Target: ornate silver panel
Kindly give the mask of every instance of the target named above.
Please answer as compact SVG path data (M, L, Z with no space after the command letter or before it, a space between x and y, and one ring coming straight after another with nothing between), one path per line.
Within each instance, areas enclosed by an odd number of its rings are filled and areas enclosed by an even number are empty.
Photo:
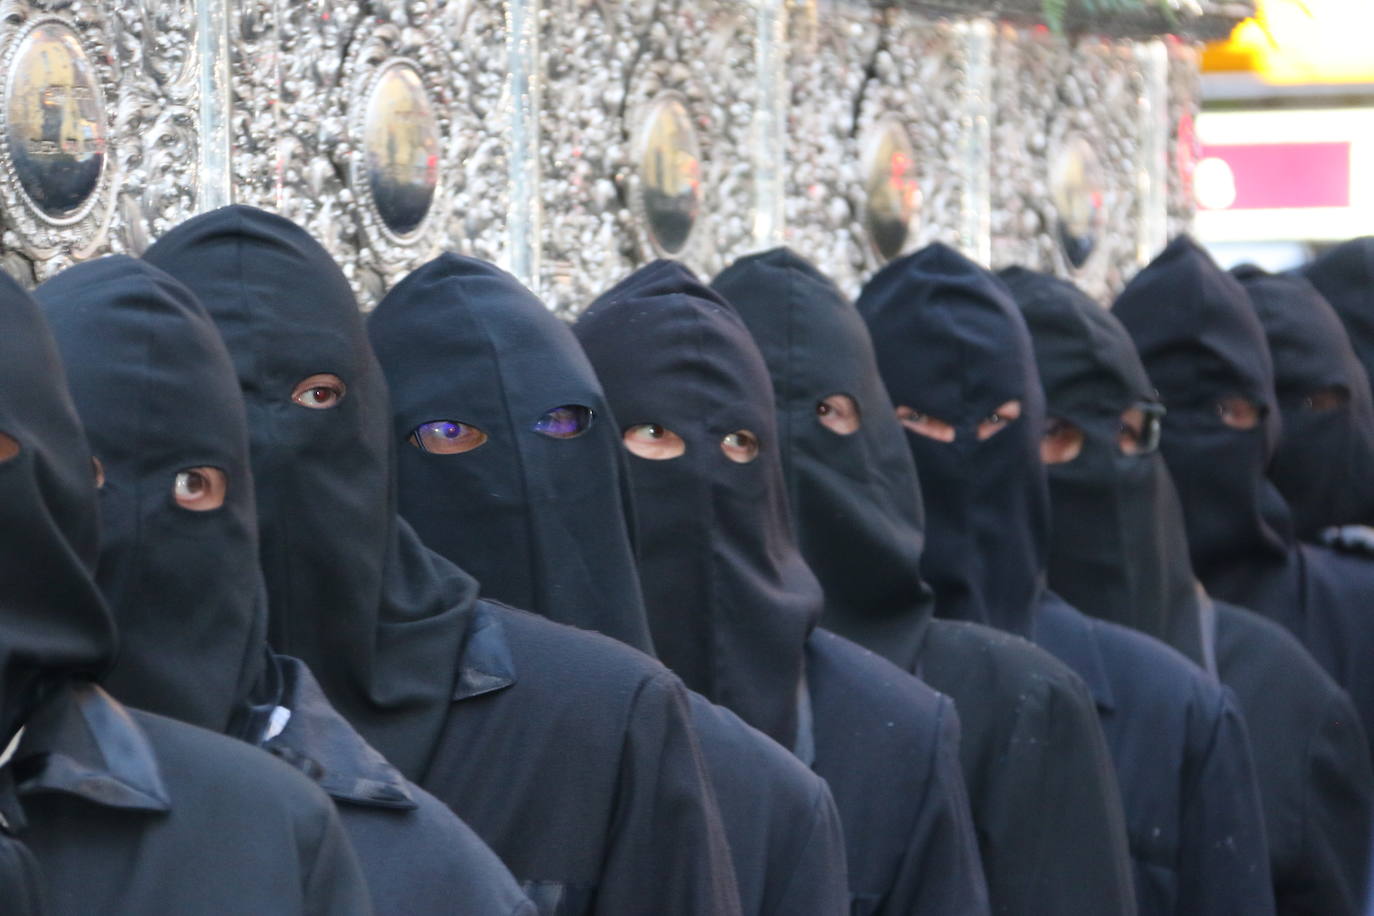
M1170 39L1165 42L1168 50L1168 158L1167 231L1170 238L1190 229L1197 207L1194 194L1193 171L1200 157L1200 147L1195 128L1196 117L1201 105L1199 62L1200 46Z

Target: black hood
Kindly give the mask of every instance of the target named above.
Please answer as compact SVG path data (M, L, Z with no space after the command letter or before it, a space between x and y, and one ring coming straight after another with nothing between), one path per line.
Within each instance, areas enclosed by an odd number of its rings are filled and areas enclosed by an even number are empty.
M1272 359L1283 432L1269 472L1292 511L1295 531L1301 539L1316 540L1322 529L1332 526L1374 523L1374 407L1369 379L1338 316L1317 290L1301 277L1272 275L1248 266L1232 271L1247 291L1263 326ZM1344 402L1323 404L1323 392L1341 392Z
M51 689L72 678L98 680L106 674L116 653L116 626L94 580L99 550L98 500L91 452L69 395L55 344L34 300L6 275L0 273L0 451L9 456L0 461L0 740L4 745Z
M421 772L448 713L476 588L472 579L431 552L396 514L394 450L387 390L347 279L325 250L304 231L284 218L248 207L232 206L192 218L148 249L145 258L187 284L210 313L227 345L246 404L259 519L260 555L269 595L269 639L277 651L298 657L312 669L334 705L368 740L412 779ZM292 401L297 384L319 373L333 373L347 388L341 401L330 409L314 409Z
M587 308L573 329L599 376L621 429L656 423L682 437L686 452L671 461L629 457L630 480L639 522L641 579L658 655L693 688L790 748L798 735L798 698L804 683L805 643L822 610L822 590L796 547L788 516L771 386L764 362L735 311L675 261L656 261L634 273ZM756 459L744 465L731 461L721 449L722 438L740 429L752 431L761 445Z
M921 572L935 589L938 615L972 621L1030 636L1032 607L1043 586L1049 535L1048 493L1038 450L1044 422L1043 399L1026 326L1005 288L995 276L947 246L936 244L888 264L865 285L856 305L869 326L882 378L893 402L953 425L956 439L950 444L904 429L924 490L928 524ZM1021 417L980 443L974 433L980 422L1009 400L1021 401Z
M1217 577L1247 566L1258 556L1285 563L1291 539L1291 522L1286 505L1266 474L1280 431L1270 358L1262 329L1244 289L1189 237L1178 237L1127 285L1112 309L1132 337L1152 385L1166 407L1161 448L1182 500L1191 556L1196 575L1211 588ZM1252 429L1234 429L1224 424L1217 409L1218 400L1230 396L1244 397L1261 407L1263 419Z
M786 248L742 258L716 278L712 285L741 314L767 364L774 388L780 449L790 505L802 552L825 591L824 626L880 653L909 671L915 668L935 601L920 576L924 521L916 469L879 375L868 331L854 306L814 266ZM859 429L843 436L820 423L817 405L835 393L848 396L858 408Z
M267 609L258 560L256 521L244 409L233 367L212 321L185 287L153 266L126 256L112 256L74 266L41 285L35 294L46 312L67 367L70 389L106 478L101 497L104 524L97 580L116 617L122 649L105 685L123 702L224 733L239 723L264 669ZM178 473L203 466L222 470L229 485L221 508L196 512L178 505L173 495Z
M1154 400L1153 389L1127 332L1111 314L1068 281L1019 267L1000 273L1021 308L1030 330L1049 415L1072 423L1085 434L1082 450L1073 460L1047 467L1053 519L1049 559L1049 586L1080 611L1140 630L1177 648L1201 665L1207 665L1208 643L1177 496L1160 453L1123 455L1117 440L1121 414L1133 406Z
M626 515L625 451L595 374L569 328L513 277L482 260L446 253L410 274L383 299L366 323L392 394L394 442L407 443L416 427L435 421L452 421L483 432L487 440L471 451L444 454L401 443L399 457L399 509L425 543L478 578L483 594L562 622L604 633L647 652L651 646ZM563 406L590 409L590 425L569 439L536 430L543 417ZM581 427L577 410L554 416L546 428L565 435Z
M1366 236L1347 241L1330 249L1303 268L1303 273L1335 310L1345 327L1356 354L1370 378L1374 380L1374 236Z

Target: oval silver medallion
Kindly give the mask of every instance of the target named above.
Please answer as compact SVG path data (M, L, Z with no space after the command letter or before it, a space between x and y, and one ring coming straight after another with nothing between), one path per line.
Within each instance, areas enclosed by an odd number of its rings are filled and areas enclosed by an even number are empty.
M407 61L394 61L383 68L375 78L366 103L363 138L369 192L378 217L389 231L403 239L418 233L430 209L438 186L440 158L440 129L435 111L418 70Z
M676 256L686 248L699 214L701 203L701 157L699 143L686 106L675 94L665 94L651 104L641 129L638 160L640 218L654 248L662 255Z
M1082 268L1097 247L1106 226L1105 185L1102 168L1095 151L1083 135L1071 134L1065 141L1052 166L1050 189L1052 202L1056 212L1056 237L1065 257L1074 268Z
M864 160L865 192L863 214L863 226L873 248L882 260L887 261L902 253L919 207L920 196L914 152L905 128L897 118L887 117L878 122L869 137Z

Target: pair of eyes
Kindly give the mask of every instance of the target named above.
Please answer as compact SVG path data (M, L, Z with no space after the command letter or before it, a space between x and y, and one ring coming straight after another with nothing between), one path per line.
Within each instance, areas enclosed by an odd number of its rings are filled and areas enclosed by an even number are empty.
M422 451L435 454L457 454L471 451L488 442L488 433L473 425L453 420L434 420L418 425L407 438L407 443ZM572 404L552 408L540 416L531 426L532 431L550 438L561 440L577 438L590 428L594 420L594 412L586 406Z
M627 450L639 457L651 460L670 460L686 453L686 443L679 435L661 424L650 423L631 426L624 431L622 439ZM839 435L850 435L861 427L859 408L852 398L843 394L832 394L817 402L814 409L816 419L824 427ZM721 451L732 461L743 464L753 461L758 455L760 447L758 437L751 430L741 429L725 435L720 442Z
M903 427L917 434L945 443L952 443L956 437L956 427L949 422L905 405L899 405L896 409L896 414ZM1021 401L1014 399L1004 403L978 422L975 433L977 441L985 441L1019 418L1022 410Z
M1122 412L1118 418L1115 443L1119 453L1128 456L1143 456L1157 450L1160 440L1163 411L1157 403L1141 406L1134 406ZM1050 417L1040 444L1041 459L1047 465L1063 464L1074 460L1080 455L1085 441L1085 435L1082 429L1070 421L1056 417Z

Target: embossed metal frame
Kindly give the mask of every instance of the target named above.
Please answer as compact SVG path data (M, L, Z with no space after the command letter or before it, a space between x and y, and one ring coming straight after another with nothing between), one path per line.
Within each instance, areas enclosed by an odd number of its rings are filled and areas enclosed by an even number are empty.
M402 16L399 20L382 22L369 30L360 23L343 66L341 86L345 87L347 181L356 212L361 241L368 251L359 260L384 275L413 264L417 257L441 248L448 216L443 213L449 180L444 171L445 155L452 142L453 106L452 90L453 64L434 16L420 23ZM407 64L417 73L426 91L437 122L440 167L430 207L416 229L402 236L384 223L367 180L367 159L364 141L368 101L379 80L393 67Z
M919 169L916 159L916 146L911 137L910 130L905 120L898 114L890 112L875 119L865 132L860 144L860 178L864 191L859 210L859 222L868 248L879 264L885 264L909 250L919 233L923 211L924 194L919 181ZM868 189L871 170L880 163L877 157L883 139L895 129L911 159L912 167L912 177L917 180L917 192L912 212L906 223L902 241L897 252L890 256L881 250L870 228L871 207Z
M706 161L691 102L684 93L675 89L664 89L636 109L634 123L629 125L633 139L629 148L628 193L635 234L640 250L654 257L669 258L690 264L701 251L706 237L701 225L707 217L709 193L705 179ZM643 179L640 168L654 117L661 108L672 102L679 104L687 116L687 122L692 131L692 141L702 173L701 187L698 202L699 208L680 249L670 253L660 244L656 234L649 227L648 210Z
M9 139L8 99L0 99L0 202L4 204L4 227L12 230L26 243L27 253L43 260L68 247L77 258L90 254L99 246L108 232L113 215L118 163L115 147L115 129L112 113L118 109L118 89L106 58L103 40L89 41L91 30L83 30L78 22L42 9L29 18L31 11L26 7L8 14L7 22L20 21L18 27L1 39L0 64L6 96L16 53L25 40L41 26L55 24L69 30L75 37L95 75L104 122L105 148L99 178L90 195L74 213L62 218L45 213L24 188L17 174Z

